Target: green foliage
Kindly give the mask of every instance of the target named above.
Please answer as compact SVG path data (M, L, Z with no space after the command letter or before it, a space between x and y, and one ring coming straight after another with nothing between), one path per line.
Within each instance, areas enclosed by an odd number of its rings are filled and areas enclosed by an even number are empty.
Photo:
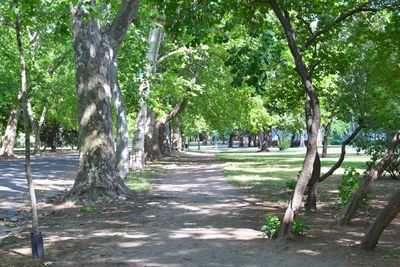
M99 212L100 210L99 208L91 207L82 207L78 210L82 213L88 213L95 212Z
M350 201L352 199L353 195L360 187L361 186L360 173L356 171L355 167L351 167L346 169L343 175L342 175L340 183L338 187L339 193L339 199L337 203L336 203L338 208L342 208L346 206ZM369 197L370 199L371 192L369 192L364 200L362 205L367 208Z
M291 144L291 141L287 139L282 138L281 137L278 141L277 145L280 151L281 151L285 150L289 148Z
M269 239L274 239L278 237L282 221L282 216L271 215L265 217L265 224L262 226L261 231L262 231L264 236ZM305 230L310 230L311 228L311 224L302 220L302 219L297 217L294 219L293 226L291 232L293 235L298 236L303 235Z
M292 179L286 182L286 187L290 190L294 190L296 186L298 181L294 179Z

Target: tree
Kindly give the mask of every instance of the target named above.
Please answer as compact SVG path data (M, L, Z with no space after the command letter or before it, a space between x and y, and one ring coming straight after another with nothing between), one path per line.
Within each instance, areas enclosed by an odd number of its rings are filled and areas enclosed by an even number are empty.
M131 192L124 184L118 174L114 148L114 141L111 114L111 73L111 65L119 47L138 9L140 0L124 0L121 5L112 23L107 23L101 27L100 22L96 15L97 6L95 1L88 2L82 1L72 9L72 26L73 44L75 55L79 124L79 134L81 154L78 174L73 187L68 194L66 198L96 201L100 198L113 198L119 195L130 196Z

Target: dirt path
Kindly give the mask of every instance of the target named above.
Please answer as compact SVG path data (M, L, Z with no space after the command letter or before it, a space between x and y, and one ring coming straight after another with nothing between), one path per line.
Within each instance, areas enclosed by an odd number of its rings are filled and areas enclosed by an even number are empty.
M51 216L44 217L41 221L48 255L43 261L35 262L22 254L29 255L27 234L9 239L0 251L0 266L36 266L40 263L50 266L337 266L345 266L340 260L322 253L314 253L294 247L285 242L279 242L262 239L259 231L262 215L261 208L251 203L241 190L229 185L223 175L223 164L216 161L214 155L204 154L186 154L185 156L160 162L158 166L166 172L156 180L153 190L135 203L121 203L108 207L104 206L99 211L80 213L78 209L65 209L52 212Z

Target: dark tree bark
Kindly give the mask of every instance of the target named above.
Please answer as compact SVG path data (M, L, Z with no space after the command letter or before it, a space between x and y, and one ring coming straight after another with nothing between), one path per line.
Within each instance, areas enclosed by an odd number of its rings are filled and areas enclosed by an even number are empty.
M281 24L285 32L289 48L294 59L297 72L302 81L304 87L309 98L312 112L312 120L310 132L308 137L307 150L303 165L292 199L289 204L284 216L280 233L280 237L286 236L290 233L294 219L301 205L303 195L312 172L313 166L317 151L317 139L320 126L320 107L318 98L315 90L313 86L311 76L303 60L297 45L294 35L294 31L290 23L289 16L287 12L283 14L276 0L269 0L273 10Z
M318 152L317 152L315 160L313 165L313 169L312 173L311 178L309 181L308 186L307 197L305 205L305 210L308 212L317 210L317 198L318 184L318 180L320 176L321 169L321 165L320 158Z
M16 141L17 129L18 121L20 110L19 106L11 110L9 118L7 124L6 128L5 133L2 139L2 146L0 150L0 157L11 158L15 158L16 156L14 152L15 142Z
M137 11L140 0L124 0L113 22L102 29L96 17L87 15L82 0L72 11L72 26L73 44L75 57L78 109L79 120L80 162L78 173L74 185L67 195L67 199L93 202L103 198L107 199L114 198L119 195L132 196L132 192L126 187L118 173L114 149L114 143L111 106L111 72L113 60L122 41ZM90 3L95 6L95 0Z
M364 238L361 243L361 249L368 250L373 250L376 246L382 233L387 227L390 223L397 215L400 211L400 191L397 191L386 206L381 212L376 219L372 224L368 232Z
M234 139L234 135L232 132L229 136L228 144L228 148L233 148Z
M200 134L199 132L197 136L198 149L199 151L201 147L200 140Z
M331 116L329 122L324 125L323 126L324 132L323 143L323 148L321 158L327 158L328 156L328 151L327 153L328 147L328 139L330 132L333 119L333 116Z
M244 138L243 134L240 134L239 139L239 147L244 147Z
M371 187L374 181L379 178L388 165L397 157L396 152L397 147L400 141L400 132L397 132L392 139L390 143L387 151L385 155L381 160L374 168L374 169L370 171L368 175L364 176L362 184L358 191L353 195L352 199L349 203L343 210L340 215L338 222L342 225L349 224L351 220L355 215L362 201L366 196L370 187Z
M248 147L251 147L252 142L254 134L253 136L253 134L249 134L248 137Z
M270 131L264 131L260 137L262 137L260 142L261 142L259 151L257 152L269 152L270 150L268 149L269 143Z
M360 131L364 128L364 124L360 124L346 140L342 143L341 148L341 153L340 157L336 163L331 167L331 169L322 176L319 178L319 182L321 182L323 181L333 174L341 165L344 160L346 152L346 146L351 143Z

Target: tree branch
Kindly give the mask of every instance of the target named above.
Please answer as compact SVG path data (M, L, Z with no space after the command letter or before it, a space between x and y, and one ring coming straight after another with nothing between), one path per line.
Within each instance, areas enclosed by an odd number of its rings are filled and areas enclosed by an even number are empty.
M185 52L187 49L186 47L182 47L170 52L159 58L156 63L157 65L162 62L169 58L170 57L177 54Z
M177 117L186 107L188 103L189 100L186 96L170 113L167 117L165 121L167 122Z
M120 7L120 8L112 24L110 24L106 31L112 42L114 42L115 47L117 47L121 44L130 24L131 24L136 14L140 4L140 0L124 0Z
M332 29L335 24L338 24L342 22L348 18L359 12L366 11L371 11L371 9L365 7L367 6L375 1L376 0L370 0L366 2L351 10L345 12L335 19L332 24L329 25L325 27L325 28L315 32L309 37L303 45L300 50L302 51L306 49L315 42L322 35L327 33Z

